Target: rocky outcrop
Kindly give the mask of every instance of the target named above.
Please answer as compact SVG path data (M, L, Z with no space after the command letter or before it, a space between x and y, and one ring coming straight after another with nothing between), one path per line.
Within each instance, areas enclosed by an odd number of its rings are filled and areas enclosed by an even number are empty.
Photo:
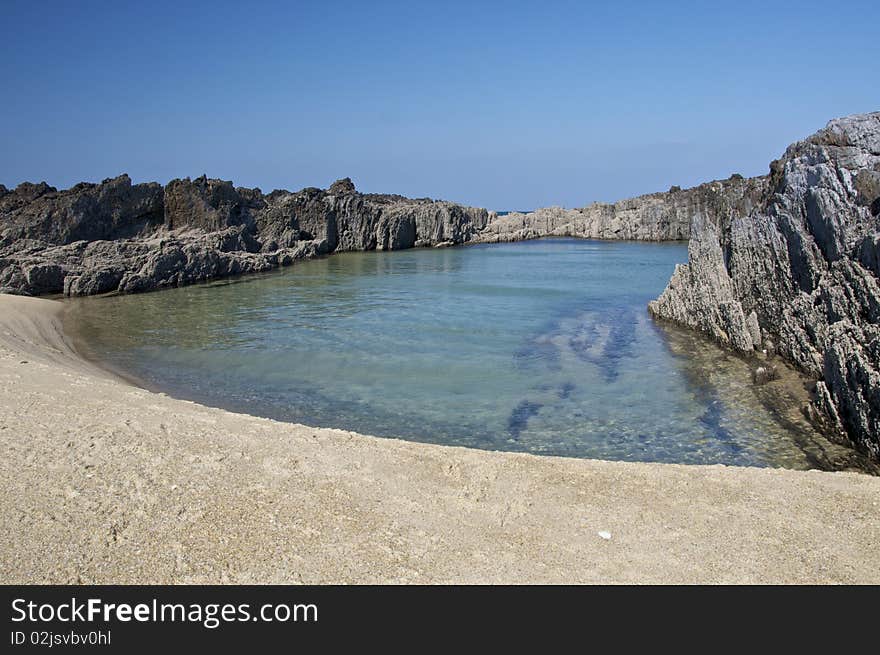
M449 202L359 193L349 179L338 180L327 189L279 190L266 194L209 178L174 180L164 187L154 183L133 185L127 176L59 191L45 184L23 183L12 191L0 185L0 291L29 294L63 293L73 296L111 292L137 292L231 275L263 271L331 252L510 241L552 236L660 241L690 239L688 264L677 267L664 293L648 307L653 315L694 328L744 354L765 358L781 355L817 381L810 416L880 460L880 112L835 120L815 135L793 145L770 168L770 175L747 179L735 174L726 180L577 209L549 208L503 216ZM762 362L755 381L766 381L774 366Z
M213 232L240 225L253 226L253 211L261 209L264 205L258 194L249 193L244 189L236 190L231 182L203 177L194 179L173 180L164 188L164 225L170 230L182 228L198 229L207 232Z
M880 255L880 112L832 120L825 129L788 148L782 158L773 162L765 196L751 211L721 217L698 211L692 223L688 265L678 266L663 294L648 307L654 315L695 328L745 354L779 354L816 379L814 404L807 411L841 435L845 435L876 458L880 458Z
M39 184L22 183L13 191L0 195L0 249L23 240L31 240L60 245L80 240L93 241L133 237L152 230L163 223L163 189L156 183L132 185L126 174L99 184L81 183L65 191L59 191L43 182Z
M544 208L526 213L515 212L501 216L492 215L486 228L476 236L476 241L492 243L556 236L602 239L659 241L684 240L689 239L691 220L696 214L706 216L719 223L733 216L747 214L762 201L769 181L769 177L744 178L738 174L726 180L715 181L684 190L674 186L667 192L649 194L611 204L596 203L580 209Z
M487 223L487 211L443 201L358 193L350 179L339 180L326 190L310 188L298 192L274 191L266 196L258 189L235 188L231 182L205 178L174 180L163 188L155 183L133 185L126 175L97 184L81 184L62 192L44 184L23 183L14 190L0 189L0 291L33 295L55 293L77 296L117 291L127 293L188 284L218 277L264 271L302 259L343 250L395 249L466 242Z
M327 189L307 188L297 192L278 190L264 195L259 189L235 188L231 182L203 177L173 180L164 187L154 183L133 185L126 174L97 184L82 183L62 192L45 184L23 183L13 190L0 189L0 291L30 294L63 293L74 296L111 292L137 292L231 275L265 271L300 259L341 251L403 248L519 240L547 236L570 236L612 239L672 240L688 238L691 216L703 212L720 222L729 215L748 211L766 187L767 178L744 179L739 176L686 190L676 189L606 205L570 210L554 208L503 216L449 202L389 195L359 193L349 178L338 180Z

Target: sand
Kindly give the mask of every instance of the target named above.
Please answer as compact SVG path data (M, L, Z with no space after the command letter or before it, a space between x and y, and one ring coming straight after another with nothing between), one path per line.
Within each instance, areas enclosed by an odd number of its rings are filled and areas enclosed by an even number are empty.
M543 457L420 444L273 421L202 406L133 387L78 357L60 328L64 302L0 295L0 499L0 581L7 583L745 583L880 582L880 479L863 474L612 462Z

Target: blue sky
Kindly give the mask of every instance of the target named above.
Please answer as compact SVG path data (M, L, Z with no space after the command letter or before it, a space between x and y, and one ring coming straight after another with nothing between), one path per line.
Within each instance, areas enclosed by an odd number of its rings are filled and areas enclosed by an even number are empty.
M98 181L127 171L136 182L205 174L264 189L327 186L338 177L351 176L361 190L450 199L495 209L524 209L553 204L579 206L729 176L762 174L788 143L816 131L834 116L880 109L878 77L880 2L747 2L724 3L656 2L304 2L300 3L26 2L0 0L0 70L3 92L0 107L0 182L11 187L26 179L66 187L80 180Z

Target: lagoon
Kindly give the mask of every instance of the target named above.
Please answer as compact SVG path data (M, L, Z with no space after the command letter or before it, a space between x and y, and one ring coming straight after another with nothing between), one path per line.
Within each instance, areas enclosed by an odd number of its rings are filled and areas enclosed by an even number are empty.
M845 468L852 451L830 444L792 410L788 387L753 385L746 362L689 332L654 322L645 305L662 291L676 264L687 261L686 244L551 240L454 248L336 254L268 274L137 295L72 300L67 322L81 352L153 389L209 405L313 426L343 428L366 434L494 450L617 460L810 468Z

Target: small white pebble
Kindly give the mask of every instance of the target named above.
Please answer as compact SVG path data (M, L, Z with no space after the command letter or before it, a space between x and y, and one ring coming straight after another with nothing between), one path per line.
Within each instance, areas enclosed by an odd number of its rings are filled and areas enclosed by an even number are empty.
M610 540L612 537L611 533L606 531L599 531L598 534L602 539L606 540Z

